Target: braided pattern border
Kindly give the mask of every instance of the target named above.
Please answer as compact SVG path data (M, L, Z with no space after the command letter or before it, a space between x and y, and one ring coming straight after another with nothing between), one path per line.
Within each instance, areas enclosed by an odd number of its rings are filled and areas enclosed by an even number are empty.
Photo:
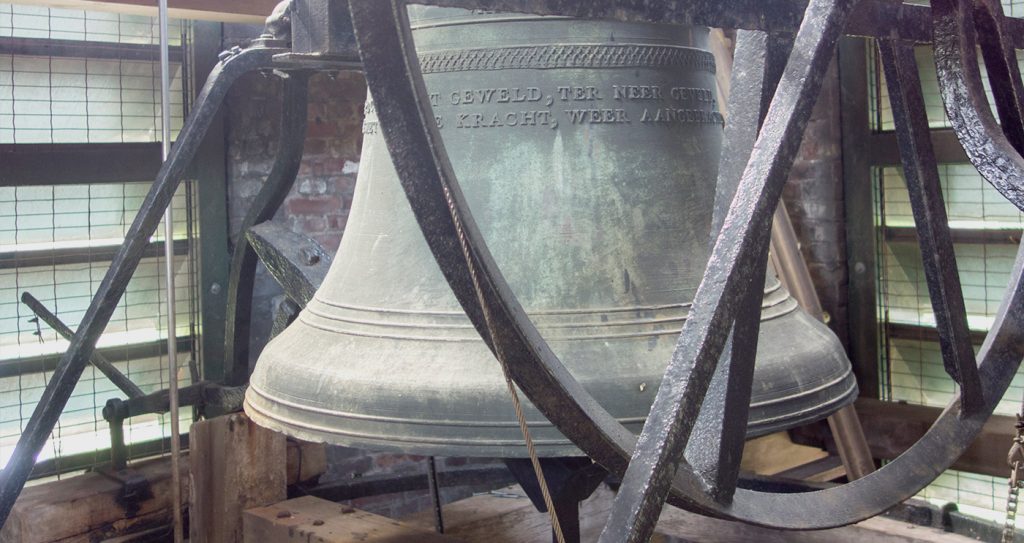
M420 54L420 65L423 74L451 72L520 69L655 67L687 68L715 73L715 62L712 53L692 48L651 45L623 44L619 45L555 45L434 51Z

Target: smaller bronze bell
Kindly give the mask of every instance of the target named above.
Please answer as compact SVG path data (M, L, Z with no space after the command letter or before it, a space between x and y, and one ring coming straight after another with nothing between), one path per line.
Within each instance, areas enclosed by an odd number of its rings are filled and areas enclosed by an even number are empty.
M492 254L522 304L565 366L610 413L636 433L641 429L705 268L722 128L715 97L714 65L704 28L468 12L441 8L416 8L414 34L425 80L452 164ZM325 282L296 321L264 349L252 377L244 408L256 422L300 438L368 448L447 456L520 457L527 454L499 366L462 311L441 274L410 211L368 102L360 171L346 234ZM822 418L855 399L856 385L840 343L826 327L801 311L789 293L772 278L765 288L748 435L760 435ZM524 407L539 455L576 456L581 452L529 404Z

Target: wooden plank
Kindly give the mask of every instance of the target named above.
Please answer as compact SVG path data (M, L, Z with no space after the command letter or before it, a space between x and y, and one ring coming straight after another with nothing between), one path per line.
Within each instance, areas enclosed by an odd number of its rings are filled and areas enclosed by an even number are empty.
M190 540L194 543L242 543L242 512L246 509L275 503L286 499L286 441L284 435L256 425L241 413L236 413L194 423L190 431L192 467L190 474L192 485L190 515Z
M213 2L206 0L168 0L169 14L171 18L254 24L263 23L265 19L272 11L278 0L220 0ZM108 11L157 17L156 1L148 0L15 0L14 3L59 8L100 11Z
M244 543L306 543L313 541L320 543L454 543L459 540L438 534L429 529L410 526L386 517L355 509L311 496L306 496L264 507L251 509L244 512Z
M848 527L812 532L797 532L756 527L740 523L708 518L667 506L662 513L652 542L661 543L696 541L711 543L743 543L754 541L761 543L857 543L865 541L876 543L966 543L974 540L936 529L912 525L885 518L874 518ZM523 543L550 540L550 525L546 514L538 512L519 487L510 487L499 492L477 496L447 505L443 509L447 535L470 541L481 541L489 543ZM581 504L581 541L596 541L610 510L614 492L603 486L592 497ZM432 512L424 511L406 518L407 523L424 528L432 525Z
M942 408L887 402L863 397L857 400L856 406L873 456L880 459L894 459L920 439L942 412ZM975 441L953 465L954 469L995 476L1002 478L1007 477L1006 455L1015 432L1015 417L994 415L986 422Z
M741 462L741 470L764 475L774 475L819 460L828 456L827 452L818 448L793 443L786 432L778 432L746 441Z
M23 490L0 534L0 541L14 543L64 543L97 541L168 524L171 520L170 505L171 466L166 457L132 464L132 469L150 481L152 497L138 503L138 509L134 516L128 517L128 510L118 500L122 487L118 481L101 473L93 472L28 487ZM188 455L182 457L182 496L188 496Z

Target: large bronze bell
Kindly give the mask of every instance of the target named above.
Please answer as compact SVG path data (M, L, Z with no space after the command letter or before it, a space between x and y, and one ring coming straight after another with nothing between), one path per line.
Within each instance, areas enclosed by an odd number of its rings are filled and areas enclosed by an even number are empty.
M520 301L568 369L606 409L634 432L640 431L706 265L723 121L716 102L713 56L706 49L707 29L419 8L411 14L421 65L447 151L489 248ZM366 448L448 456L521 457L527 454L500 367L461 310L431 254L408 206L368 101L361 165L347 229L327 279L297 320L264 349L251 380L244 407L255 422L300 438ZM800 310L791 295L772 278L765 289L748 432L753 437L822 418L855 399L857 389L841 344L827 328ZM581 452L528 403L526 415L540 456L573 456Z

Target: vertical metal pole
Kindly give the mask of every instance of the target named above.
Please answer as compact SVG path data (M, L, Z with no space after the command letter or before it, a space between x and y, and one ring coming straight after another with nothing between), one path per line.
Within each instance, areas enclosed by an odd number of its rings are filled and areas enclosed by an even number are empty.
M169 392L169 407L171 422L171 457L172 485L171 491L173 519L174 543L183 542L180 466L180 441L177 366L177 346L174 265L173 198L166 210L164 220L165 273L166 277L167 341ZM162 157L165 162L170 154L171 139L170 132L170 81L168 31L168 11L167 0L158 0L159 21L160 73L161 95L161 125Z
M437 533L444 533L444 526L441 499L439 493L439 485L437 475L435 457L431 456L428 459L427 471L428 479L428 486L434 514L435 528Z

